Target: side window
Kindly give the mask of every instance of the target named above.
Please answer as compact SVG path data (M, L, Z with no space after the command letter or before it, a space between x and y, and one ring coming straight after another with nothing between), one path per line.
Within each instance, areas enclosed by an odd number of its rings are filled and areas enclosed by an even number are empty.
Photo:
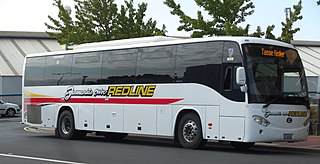
M240 49L238 43L230 41L225 41L224 44L223 52L222 67L223 71L221 72L223 73L221 77L222 81L222 89L221 94L226 98L234 101L238 101L243 102L245 98L244 93L240 91L240 86L236 84L235 75L235 71L237 67L242 66L242 57Z
M224 42L223 57L223 64L225 71L223 76L226 77L226 76L230 76L230 89L226 89L226 87L225 85L223 86L225 91L230 91L233 89L239 90L240 88L241 87L237 85L235 79L235 71L237 67L242 66L242 57L238 43L234 42ZM226 73L230 73L231 74L226 74ZM229 72L226 71L229 70ZM224 82L226 82L225 80Z
M137 83L170 83L174 82L174 55L176 51L176 46L160 46L162 47L157 47L141 48L140 51L141 52L137 61L137 71L136 75Z
M48 85L70 85L71 69L73 55L60 55L58 56L49 56L47 57L45 73L45 84Z
M90 85L97 84L101 78L101 53L97 52L92 52L88 53L74 54L74 56L72 68L71 81L70 83L74 85Z
M225 91L228 91L232 89L232 67L228 67L225 69L224 80L224 87L223 87Z
M242 58L239 46L236 42L224 42L223 57L223 63L242 63Z
M37 57L33 58L27 58L26 61L25 71L24 82L25 86L35 86L44 85L45 66L46 57Z
M205 85L215 89L216 90L220 90L220 86L221 66L222 58L223 42L209 42L207 43L201 43L183 44L178 46L177 54L176 59L176 68L175 70L176 82L191 83L197 83Z
M102 76L100 83L103 84L130 84L135 83L136 66L136 62L138 51L138 49L128 49L126 50L105 51L103 55L102 68Z

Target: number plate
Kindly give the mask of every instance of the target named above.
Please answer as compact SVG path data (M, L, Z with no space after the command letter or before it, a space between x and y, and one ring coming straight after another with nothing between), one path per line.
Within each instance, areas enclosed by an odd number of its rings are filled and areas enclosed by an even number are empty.
M283 134L283 139L286 140L292 140L293 138L293 134Z

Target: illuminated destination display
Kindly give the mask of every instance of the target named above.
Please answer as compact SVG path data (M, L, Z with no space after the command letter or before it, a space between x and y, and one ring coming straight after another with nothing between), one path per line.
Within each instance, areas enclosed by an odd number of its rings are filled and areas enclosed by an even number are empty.
M276 50L261 48L261 52L263 56L268 56L273 57L284 58L285 54L284 52L280 50Z

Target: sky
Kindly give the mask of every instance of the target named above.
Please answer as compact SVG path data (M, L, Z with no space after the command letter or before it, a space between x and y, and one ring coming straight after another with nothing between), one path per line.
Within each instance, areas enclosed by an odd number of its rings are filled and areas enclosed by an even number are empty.
M47 31L47 29L43 22L51 23L49 22L48 15L52 16L56 18L58 13L57 7L52 5L53 0L0 0L0 31L31 31L42 32ZM265 31L268 25L275 25L274 35L280 36L282 27L281 22L285 20L285 15L284 8L291 7L299 2L299 0L251 0L255 6L255 11L252 15L245 18L247 20L242 25L243 28L248 24L250 24L250 32L254 32L258 26L261 26L262 30ZM317 0L302 0L302 11L303 19L298 21L294 25L294 27L299 27L302 29L294 35L294 40L301 40L320 41L320 6L315 5ZM134 5L144 2L148 4L146 14L146 18L151 18L157 21L158 28L161 28L163 23L167 28L167 35L172 36L189 36L190 33L182 31L177 31L177 27L180 25L178 17L170 14L170 8L163 4L163 0L134 0ZM195 18L197 11L202 9L197 6L193 0L175 0L175 2L181 4L182 9L186 14ZM62 3L66 6L74 7L74 3L73 0L62 0ZM115 0L118 5L122 5L124 0ZM210 19L210 17L206 15L205 19ZM205 11L201 11L205 14Z

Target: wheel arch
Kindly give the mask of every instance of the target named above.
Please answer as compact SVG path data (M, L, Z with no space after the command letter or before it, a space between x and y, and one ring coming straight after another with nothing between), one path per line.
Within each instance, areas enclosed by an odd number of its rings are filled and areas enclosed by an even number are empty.
M9 109L14 109L16 112L16 108L13 106L9 105L5 107L5 111L7 111Z
M181 111L177 112L177 113L174 120L174 128L173 126L174 130L173 133L174 137L174 141L175 143L179 143L178 138L178 129L177 131L178 127L179 121L182 117L183 116L188 113L193 113L198 116L200 121L200 125L202 126L202 122L201 115L200 115L198 110L196 108L190 107L186 107L181 109L179 110ZM203 127L202 128L203 130ZM203 132L204 134L204 131Z
M15 111L17 110L12 106L8 106L6 109L6 111L10 109L13 109Z
M55 128L59 127L58 126L58 121L60 116L63 111L68 110L71 112L74 118L75 125L76 125L76 121L74 111L73 111L71 106L61 106L58 111L57 114L57 115L55 123Z

